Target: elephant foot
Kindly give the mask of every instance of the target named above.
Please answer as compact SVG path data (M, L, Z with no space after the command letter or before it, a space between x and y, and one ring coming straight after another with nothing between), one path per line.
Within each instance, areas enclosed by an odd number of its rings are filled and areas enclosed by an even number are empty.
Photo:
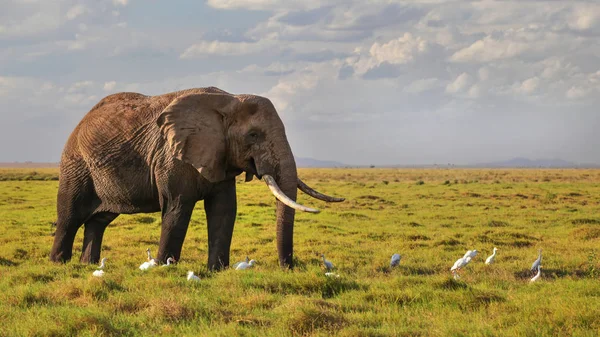
M57 263L65 263L71 260L71 254L66 254L66 252L52 252L50 255L50 261Z

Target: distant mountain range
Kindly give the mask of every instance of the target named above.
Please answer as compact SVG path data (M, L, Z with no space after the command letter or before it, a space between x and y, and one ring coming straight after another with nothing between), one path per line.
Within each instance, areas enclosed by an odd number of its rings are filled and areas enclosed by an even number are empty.
M533 160L527 158L519 157L503 161L471 164L467 165L441 164L437 165L433 164L413 165L350 165L335 161L318 160L313 158L295 157L297 167L304 168L337 168L352 167L365 168L369 167L392 168L425 168L444 167L467 168L600 168L600 164L586 163L582 163L578 164L560 159L537 159ZM0 163L0 167L11 168L33 168L58 167L58 163L19 162L14 162L10 163Z

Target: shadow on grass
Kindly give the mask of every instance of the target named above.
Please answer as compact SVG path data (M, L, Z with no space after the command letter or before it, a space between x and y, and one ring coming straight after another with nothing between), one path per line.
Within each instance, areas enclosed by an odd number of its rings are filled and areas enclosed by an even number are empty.
M589 277L589 272L579 269L566 270L562 269L547 269L542 267L542 273L541 278L546 279L557 279L569 277L578 278L584 278ZM536 275L529 270L523 270L514 273L515 278L523 280L527 280L531 278Z
M403 274L418 275L432 275L436 274L436 270L432 268L423 267L405 266L398 266L400 267Z
M282 294L287 295L291 294L302 295L311 295L320 294L323 299L333 298L346 291L357 290L361 289L366 290L367 286L358 284L356 281L343 278L331 278L323 276L316 280L313 278L308 279L295 277L285 277L281 278L263 277L249 278L244 280L244 284L249 287L263 290L273 294Z
M0 257L0 266L18 266L19 264L8 259L7 259Z
M453 291L457 290L466 289L468 288L468 286L465 282L458 281L452 278L449 278L445 280L437 284L436 283L436 287L440 289Z
M134 218L134 221L137 222L145 224L147 224L153 223L157 220L153 217L145 216L142 216Z

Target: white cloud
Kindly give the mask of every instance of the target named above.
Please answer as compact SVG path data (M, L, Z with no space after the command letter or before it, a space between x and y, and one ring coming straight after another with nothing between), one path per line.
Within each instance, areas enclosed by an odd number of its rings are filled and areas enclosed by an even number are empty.
M438 87L441 85L441 81L439 79L435 78L428 78L426 79L421 79L414 81L408 86L404 87L404 91L410 93L421 93L421 92L430 90Z
M526 51L529 47L527 43L503 40L497 40L487 35L486 37L473 43L469 46L456 52L451 56L450 60L456 62L487 62L514 57L519 55Z
M50 12L40 12L42 11L31 14L31 15L24 18L6 21L0 26L0 37L24 37L47 33L56 29L59 27L61 22L59 17L54 13Z
M114 6L127 6L129 2L129 0L114 0L112 1Z
M589 4L584 4L574 8L572 13L568 19L568 24L570 28L582 32L600 30L600 7L596 4L591 5Z
M297 9L308 9L315 8L336 2L334 1L320 1L314 0L298 1L276 0L208 0L207 4L212 7L222 9L238 9L261 10L266 10L271 11L288 9L292 8Z
M591 90L588 88L581 87L575 86L573 86L567 90L566 94L565 94L567 98L575 100L580 99L585 97L589 94Z
M94 85L93 81L86 80L88 81L83 81L77 82L71 85L67 90L68 93L76 93L86 91L86 90Z
M112 81L108 82L105 82L103 88L104 91L111 91L115 88L116 84L116 81Z
M478 71L478 75L480 80L483 81L487 81L490 77L490 71L489 69L485 67L481 67Z
M457 93L465 91L472 83L473 81L472 77L469 74L465 73L461 73L461 74L457 76L455 80L447 85L446 88L446 92L449 93Z
M386 62L393 64L401 64L413 61L416 56L427 51L429 43L420 37L415 37L410 33L405 33L403 36L383 44L377 42L372 45L368 53L379 63Z
M539 87L540 83L540 79L537 77L533 77L528 79L527 79L521 83L520 88L519 86L519 91L526 94L530 94L532 93Z
M245 42L235 42L207 41L202 41L199 43L194 44L187 48L180 56L180 58L185 59L200 57L210 55L221 55L225 56L230 55L236 55L236 56L261 52L275 45L274 41L263 40L251 43Z
M13 107L27 118L40 118L37 122L58 144L98 98L117 90L156 94L187 88L214 85L235 93L259 93L271 99L279 111L298 155L337 156L340 161L405 162L460 158L459 148L467 162L479 155L510 154L517 150L547 148L574 157L568 147L598 127L597 108L600 104L600 72L598 66L600 22L596 3L579 1L528 1L360 0L300 1L272 0L209 0L210 14L228 28L205 27L203 21L180 22L167 15L161 23L149 26L125 15L123 6L131 6L131 1L33 1L3 0L11 4L0 9L0 72L13 74L0 78L0 105ZM22 158L24 151L13 151L3 144L21 134L17 127L0 131L0 159ZM532 136L527 146L496 137L508 129ZM152 16L172 5L158 1L152 6L140 6L138 16ZM17 125L15 118L0 112L0 125ZM563 131L563 138L545 138L553 128ZM60 155L59 147L31 153ZM56 130L47 120L60 121L66 130ZM187 2L178 3L180 11L193 11ZM575 105L579 113L577 119L566 117ZM338 143L326 135L335 132ZM473 136L481 141L472 146ZM588 145L588 153L598 153ZM494 145L494 152L484 145Z
M77 4L69 9L66 14L66 16L68 20L72 20L84 14L89 11L86 6L81 4Z

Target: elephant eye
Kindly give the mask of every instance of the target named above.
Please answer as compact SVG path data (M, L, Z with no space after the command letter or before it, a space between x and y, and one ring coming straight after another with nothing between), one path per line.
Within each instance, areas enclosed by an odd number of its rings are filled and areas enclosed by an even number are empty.
M257 143L259 140L261 135L258 131L254 130L252 130L246 134L246 143L251 144Z

